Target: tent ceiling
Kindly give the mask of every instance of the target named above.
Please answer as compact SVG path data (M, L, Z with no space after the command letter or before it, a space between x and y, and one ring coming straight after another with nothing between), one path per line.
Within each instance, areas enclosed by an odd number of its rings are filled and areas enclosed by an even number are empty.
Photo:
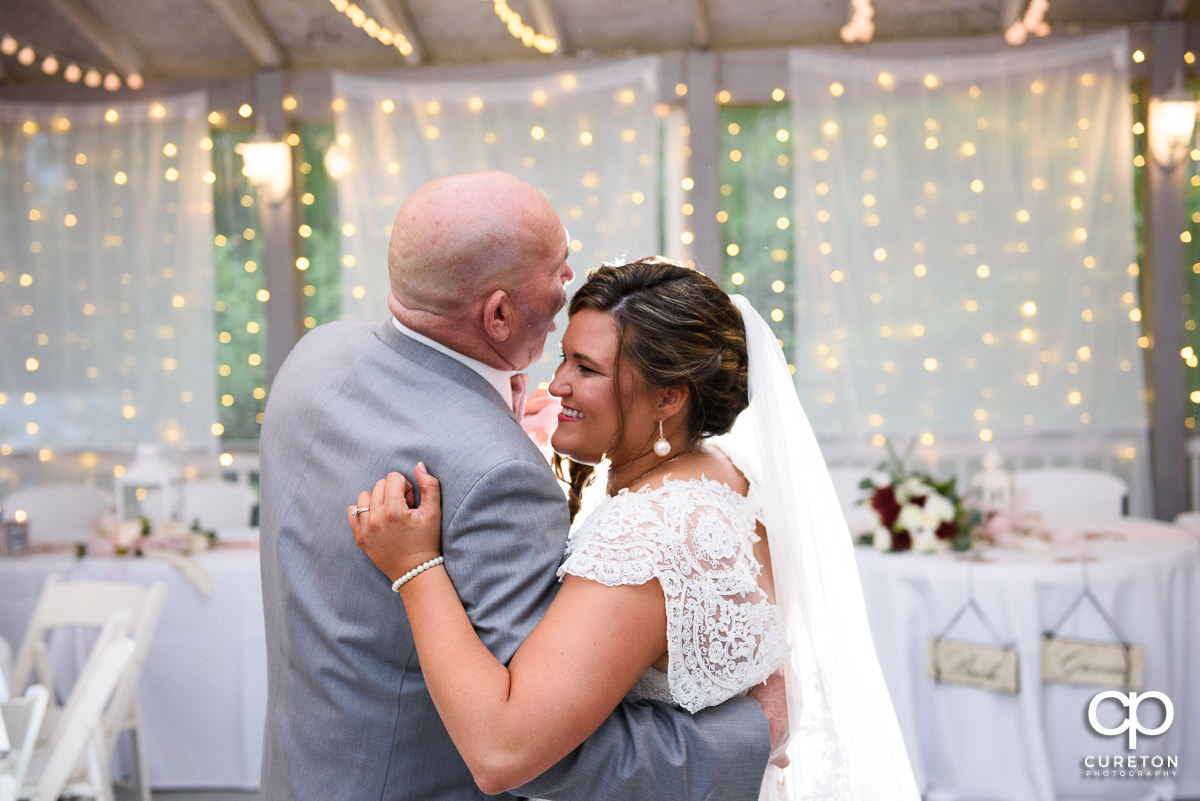
M140 71L147 80L191 79L243 75L266 69L376 69L428 64L452 64L549 59L515 40L494 13L492 0L358 0L364 11L379 21L407 30L416 47L408 59L357 30L328 0L4 0L0 5L0 31L59 59L122 73ZM509 0L514 11L543 31L559 30L565 56L618 56L706 47L725 50L836 43L851 10L848 0ZM1008 23L1025 11L1027 0L875 0L875 41L1000 35ZM1056 32L1078 31L1198 15L1200 3L1186 0L1051 0L1047 20ZM0 56L0 82L10 85L49 80L35 65L23 67L13 56Z

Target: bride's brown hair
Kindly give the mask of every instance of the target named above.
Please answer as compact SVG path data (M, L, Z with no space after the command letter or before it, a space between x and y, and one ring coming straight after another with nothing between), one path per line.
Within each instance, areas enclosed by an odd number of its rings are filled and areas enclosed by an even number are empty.
M619 375L625 361L649 386L661 388L685 386L689 389L686 421L689 446L708 436L726 433L748 402L748 361L743 320L725 292L709 276L658 256L623 264L601 266L590 272L587 281L571 298L569 316L584 308L606 313L615 323L618 343L613 375ZM593 476L593 467L560 456L555 462L556 473L570 486L569 505L572 520L579 509L582 492ZM613 382L619 422L618 441L625 424L619 381Z

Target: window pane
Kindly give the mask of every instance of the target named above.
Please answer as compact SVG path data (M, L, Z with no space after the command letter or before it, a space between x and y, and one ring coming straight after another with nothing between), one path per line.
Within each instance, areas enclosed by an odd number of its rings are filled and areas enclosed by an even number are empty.
M721 224L724 255L723 272L726 290L747 296L764 317L770 320L774 331L782 340L785 354L793 353L794 335L792 324L794 296L792 287L793 215L790 127L790 110L788 104L779 103L765 106L722 106L719 117L720 137L720 208L717 221Z
M225 444L240 442L257 443L268 384L266 359L267 327L259 208L255 191L242 172L242 156L234 151L237 144L249 138L251 132L243 130L214 130L212 161L215 180L213 191L214 204L215 318L217 334L217 384L221 438Z

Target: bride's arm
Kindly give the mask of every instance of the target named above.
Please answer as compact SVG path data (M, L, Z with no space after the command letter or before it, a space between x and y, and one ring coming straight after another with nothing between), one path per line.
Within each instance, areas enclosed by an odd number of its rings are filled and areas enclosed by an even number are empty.
M445 570L433 567L399 588L428 689L450 735L482 791L491 794L513 788L533 779L583 742L608 716L646 669L666 653L666 620L663 594L655 579L641 585L611 587L568 575L553 603L506 668L478 639ZM415 474L423 496L421 506L410 510L411 488L400 474L390 474L370 495L360 496L359 506L370 505L370 513L349 518L357 543L392 581L438 553L440 493L436 480L419 466Z

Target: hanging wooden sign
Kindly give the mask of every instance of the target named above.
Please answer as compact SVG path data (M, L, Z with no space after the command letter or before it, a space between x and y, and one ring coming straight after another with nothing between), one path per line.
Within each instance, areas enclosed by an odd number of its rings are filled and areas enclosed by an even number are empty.
M1019 693L1019 666L1018 653L1015 647L993 646L934 637L929 639L927 664L928 676L938 683L953 683L1012 694Z
M24 554L28 549L28 522L3 521L3 539L0 543L0 553L11 555Z
M1140 647L1120 643L1060 638L1047 633L1042 640L1042 677L1046 681L1129 689L1142 689L1144 680L1144 650Z

